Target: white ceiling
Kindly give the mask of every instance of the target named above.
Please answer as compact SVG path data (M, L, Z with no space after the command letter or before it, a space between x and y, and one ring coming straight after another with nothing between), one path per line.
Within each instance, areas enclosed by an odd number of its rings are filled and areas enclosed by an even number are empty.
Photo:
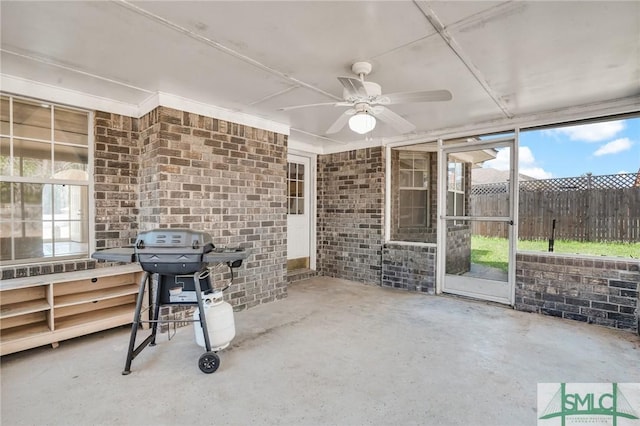
M509 1L412 1L196 1L0 2L2 90L37 93L65 93L69 101L108 110L142 112L158 103L219 114L229 112L231 117L254 117L257 123L274 123L275 128L290 128L290 144L318 152L335 151L383 141L424 140L427 136L515 123L526 123L545 116L547 121L591 111L640 111L640 1ZM327 106L281 111L284 106L341 100L342 88L336 76L351 76L351 63L364 60L373 63L373 72L366 78L380 84L384 93L447 88L454 96L451 102L404 104L389 107L418 127L413 135L400 135L381 123L366 138L346 128L334 135L324 133L345 108Z

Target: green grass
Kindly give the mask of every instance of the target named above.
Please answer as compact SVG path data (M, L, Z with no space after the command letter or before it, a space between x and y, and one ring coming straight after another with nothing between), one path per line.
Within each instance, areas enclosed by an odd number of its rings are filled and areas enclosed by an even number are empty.
M508 268L508 240L504 238L500 238L477 236L472 236L471 247L471 263L478 264L499 269L506 272Z
M554 245L554 253L577 254L631 258L640 259L640 243L611 243L583 242L568 240L555 240ZM523 241L518 241L518 251L548 251L548 241Z
M640 243L609 243L583 242L567 240L556 240L554 244L554 253L575 254L602 256L607 256L640 259ZM476 236L472 236L472 246L471 261L474 263L492 267L507 271L508 259L508 246L507 239L499 238ZM523 241L518 241L518 251L529 251L548 252L548 241Z

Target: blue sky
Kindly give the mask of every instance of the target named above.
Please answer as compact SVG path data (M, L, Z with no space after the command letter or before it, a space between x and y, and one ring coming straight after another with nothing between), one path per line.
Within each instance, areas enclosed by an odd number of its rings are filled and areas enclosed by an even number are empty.
M610 121L546 130L526 131L520 132L520 150L519 172L539 179L581 176L588 172L598 175L625 173L637 173L640 167L640 118ZM491 167L503 170L508 167L508 160L499 153L496 159L485 163L483 167Z

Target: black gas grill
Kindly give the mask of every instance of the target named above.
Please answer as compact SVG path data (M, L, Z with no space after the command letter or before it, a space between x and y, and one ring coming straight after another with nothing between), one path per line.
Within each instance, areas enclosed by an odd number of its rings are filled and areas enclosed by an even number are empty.
M202 232L185 229L157 229L140 233L137 237L134 248L137 259L144 271L167 275L176 275L193 274L206 268L208 263L205 259L205 255L212 252L215 248L210 235Z
M171 320L159 320L159 309L161 304L198 305L206 352L199 358L199 368L206 373L212 373L218 368L220 361L216 353L211 350L202 296L203 291L209 291L213 289L209 267L224 263L231 269L231 280L233 280L233 269L241 266L243 260L248 257L247 250L240 248L216 248L209 234L188 229L157 229L141 233L137 237L134 247L107 249L94 253L92 257L99 260L126 262L139 262L144 272L137 300L126 363L123 374L129 374L132 361L147 345L155 346L158 322L176 322ZM186 294L192 294L191 298L173 300L169 295L169 289L177 282L181 282ZM152 323L152 332L139 346L135 346L137 333L140 323ZM141 316L144 294L147 292L152 300L149 312L150 319L142 321ZM151 274L156 274L158 283L155 293L151 291Z

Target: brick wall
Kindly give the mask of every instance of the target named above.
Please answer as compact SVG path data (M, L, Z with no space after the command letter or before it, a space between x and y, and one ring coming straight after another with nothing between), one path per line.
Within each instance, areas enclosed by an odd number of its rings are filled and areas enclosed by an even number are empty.
M94 124L95 139L94 162L94 170L95 228L96 248L101 249L131 245L134 241L138 231L139 198L139 160L140 156L138 119L119 115L101 112L96 112Z
M160 226L160 217L169 215L168 209L160 207L160 198L167 198L166 188L161 188L165 183L167 177L165 173L169 167L167 155L162 155L168 148L168 141L160 141L160 108L157 108L140 118L140 156L138 160L140 169L140 183L139 187L140 193L140 213L138 217L140 224L140 230L149 230Z
M470 271L471 265L471 231L469 225L450 225L447 230L446 261L446 273L451 274L461 274Z
M317 268L322 275L347 279L366 283L381 284L381 262L383 234L384 188L384 170L385 164L382 146L327 155L318 156L317 186L318 190L317 224L318 242Z
M82 270L93 269L97 267L97 262L91 259L81 259L83 260L71 261L63 261L45 262L38 264L2 266L1 280L6 280L16 278L20 278L32 276L45 275L55 273L70 272Z
M251 255L237 273L234 284L227 292L227 297L237 310L286 297L286 182L287 136L164 107L160 107L140 119L141 161L140 228L144 230L156 228L191 228L209 233L217 246L240 246L250 250ZM222 272L214 276L214 282L224 277Z
M516 262L516 296L515 305L516 309L638 332L638 318L640 283L640 261L620 259L621 260L602 259L584 256L571 256L555 254L544 254L518 253Z
M234 284L226 293L226 297L237 310L286 297L286 180L287 136L168 108L159 107L139 119L101 112L95 112L95 169L95 232L97 249L132 245L139 231L162 227L186 227L211 233L215 244L222 246L241 246L250 250L251 254L237 273ZM111 265L88 259L2 268L2 279L87 269ZM229 274L221 267L213 279L229 279Z
M383 246L382 255L382 286L405 289L411 291L416 291L435 295L436 250L435 246L400 244L392 243L388 243Z

